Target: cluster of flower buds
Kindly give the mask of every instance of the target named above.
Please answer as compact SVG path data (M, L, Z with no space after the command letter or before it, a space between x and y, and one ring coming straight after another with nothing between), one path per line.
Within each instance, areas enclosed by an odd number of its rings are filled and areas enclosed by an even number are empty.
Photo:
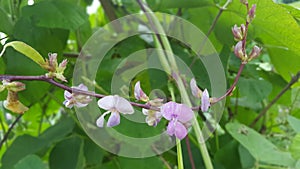
M46 69L50 72L45 75L48 77L54 77L62 81L67 82L67 81L63 74L66 68L67 62L68 62L67 59L63 60L60 64L58 64L57 59L57 53L48 53L49 59L50 60L46 59Z
M13 82L9 82L4 80L3 82L2 80L2 85L0 85L0 92L4 90L5 89L9 90L8 91L7 97L3 104L5 108L11 111L12 112L21 114L28 110L28 107L27 107L20 102L18 96L18 92L25 90L25 84L20 82L15 81Z
M236 25L233 26L232 31L233 35L235 40L238 41L236 45L234 47L234 53L237 57L241 59L243 63L246 63L258 57L259 56L262 49L255 45L252 49L251 53L248 55L247 55L245 47L246 42L246 38L248 29L247 28L249 23L251 23L255 16L256 7L255 3L248 12L247 17L247 22L246 26L243 24L239 27ZM248 1L246 0L241 0L241 3L245 4L248 8Z

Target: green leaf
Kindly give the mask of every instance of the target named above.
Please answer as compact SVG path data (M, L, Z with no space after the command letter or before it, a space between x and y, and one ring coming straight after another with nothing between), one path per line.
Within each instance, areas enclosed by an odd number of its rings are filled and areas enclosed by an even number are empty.
M20 160L26 156L37 152L46 147L46 143L41 140L35 137L28 135L24 135L17 137L15 140L7 150L3 156L1 160L2 165L2 169L10 169Z
M241 161L242 168L246 169L251 168L255 165L255 159L253 157L246 148L241 145L239 145L238 149L240 157L240 161Z
M47 167L43 162L40 157L30 154L32 155L29 155L24 158L17 163L14 167L14 169L47 169Z
M13 25L7 13L1 8L0 9L0 21L1 19L0 26L0 32L2 32L8 35L11 35L11 33L12 35Z
M51 143L56 142L60 140L66 136L67 134L71 133L74 127L74 123L75 124L72 118L68 117L69 118L64 118L60 119L60 121L53 126L49 128L44 132L41 134L39 138L45 140L45 142Z
M72 30L76 30L88 20L88 16L83 9L82 9L78 6L75 5L75 4L64 1L49 0L45 0L35 4L35 5L31 6L27 6L22 9L22 13L24 17L32 18L36 26L51 28L59 28Z
M257 0L253 3L257 3L256 17L253 22L253 25L255 29L255 36L263 42L265 47L269 53L273 64L276 70L286 81L290 81L291 77L291 74L295 74L299 69L300 46L299 47L300 37L300 28L298 24L288 10L278 4L275 3L271 0L265 0L263 1ZM290 36L292 38L286 38Z
M0 53L0 57L2 56L5 51L7 47L12 47L16 50L29 58L38 64L42 67L43 67L47 64L46 63L44 59L35 49L23 42L19 41L11 41L13 42L6 43L3 48L2 52Z
M83 148L84 144L82 139L78 137L72 137L58 143L53 149L50 154L49 161L50 169L79 169L84 168L84 157Z
M247 79L242 77L239 80L238 85L241 96L246 98L247 103L251 105L251 104L255 104L262 101L262 100L267 98L267 96L271 93L272 89L272 84L266 81L262 80L258 80L251 78Z
M118 157L119 162L122 167L122 169L132 169L133 167L139 169L157 169L164 168L163 162L158 157L142 158L140 159L132 158Z
M288 121L290 125L293 129L295 131L298 133L300 133L300 119L298 119L294 117L289 115L287 118Z
M217 151L214 157L215 161L222 164L225 168L241 168L241 162L240 164L239 160L240 162L238 149L239 143L234 140L232 140L226 145ZM235 159L235 161L234 163L230 160L233 159ZM231 155L228 155L229 154Z
M300 134L298 134L293 138L292 143L290 146L290 151L294 159L300 160L300 152L299 154L300 150Z
M243 125L238 123L229 123L225 126L231 136L234 138L249 151L249 152L257 161L266 163L270 164L288 166L293 167L296 161L292 158L290 153L281 151L274 145L254 130Z
M86 165L89 166L96 166L100 168L102 165L103 158L105 154L105 152L97 145L91 140L90 139L86 139L84 142L84 154L86 161Z

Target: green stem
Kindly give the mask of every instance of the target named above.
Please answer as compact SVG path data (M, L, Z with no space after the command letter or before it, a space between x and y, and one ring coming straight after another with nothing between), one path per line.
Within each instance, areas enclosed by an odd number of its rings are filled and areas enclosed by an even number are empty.
M183 161L182 150L181 145L181 141L180 140L176 138L177 152L177 157L178 165L178 169L184 169Z
M155 44L162 43L156 47L160 49L167 51L168 52L165 52L167 58L170 63L170 66L165 64L167 64L167 62L162 62L163 66L163 67L167 67L172 68L172 75L174 75L179 89L181 95L184 103L191 107L192 105L184 85L183 81L180 76L176 62L170 45L168 40L166 36L162 36L160 35L165 35L164 31L162 27L157 19L151 10L147 7L146 2L143 2L144 4L139 0L138 1L139 3L144 12L147 12L146 15L150 23L154 24L155 25L151 25L153 29L157 31L156 33L155 31L156 41L160 41ZM193 127L195 131L200 150L206 167L206 169L213 169L213 166L206 146L204 140L199 124L195 116L194 118ZM160 60L164 60L165 55L161 53L159 53Z
M177 151L177 157L178 165L178 169L184 169L183 160L182 151L181 144L180 140L176 138L176 143L177 147L176 145ZM168 86L169 92L170 90L171 96L173 101L176 101L174 89L172 85L173 84L169 84Z

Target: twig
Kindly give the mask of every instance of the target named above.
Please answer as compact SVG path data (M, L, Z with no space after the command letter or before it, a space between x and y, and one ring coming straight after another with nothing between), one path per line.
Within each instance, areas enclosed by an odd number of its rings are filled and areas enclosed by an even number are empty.
M190 143L188 135L185 139L186 144L189 157L190 162L192 169L196 169L195 164L193 158L193 156L191 150Z
M287 92L294 83L298 82L298 81L300 77L300 70L296 75L292 77L291 81L286 85L274 99L265 107L253 121L250 125L250 127L254 127L254 125L258 122L260 118L262 118L272 106L272 105L276 103L285 92Z
M10 133L14 127L21 118L23 115L24 114L21 114L18 116L17 117L15 120L9 128L8 130L4 136L0 143L0 148L1 150L2 146L6 140L7 140Z
M206 41L207 43L208 38L212 32L216 25L216 24L218 21L220 17L224 10L226 10L227 6L233 1L231 0L227 0L227 2L221 7L219 7L219 11L215 18L214 18L213 22L208 31L200 46L199 52L196 53L200 53L205 45ZM189 67L191 68L194 64L195 63L197 58L194 58Z
M212 104L214 104L222 100L231 94L236 86L237 83L246 64L247 63L242 62L239 68L238 72L232 85L231 86L224 95L218 98L214 99L213 98Z
M114 11L114 9L111 3L111 1L107 0L99 0L100 3L103 8L103 10L104 10L107 17L110 21L115 21L113 22L112 23L113 27L116 32L118 33L122 32L122 27L119 25L121 25L119 21L117 20L118 18Z
M36 76L23 76L5 75L0 75L0 81L5 80L11 81L22 80L32 81L33 80L39 81L43 81L54 85L60 88L70 92L79 94L86 95L98 98L102 98L106 96L107 95L98 94L93 92L80 90L66 86L56 81L51 78L44 76L46 75ZM132 102L129 103L134 106L143 108L148 109L150 109L158 111L159 109L155 107L153 107L147 104L143 104Z

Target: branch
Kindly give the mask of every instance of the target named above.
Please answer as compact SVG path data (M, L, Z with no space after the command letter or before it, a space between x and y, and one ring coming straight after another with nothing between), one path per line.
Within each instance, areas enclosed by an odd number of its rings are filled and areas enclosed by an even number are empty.
M190 162L192 169L196 169L195 164L193 159L193 155L191 150L189 138L187 135L185 139L186 144L189 157L190 161Z
M7 140L10 133L14 127L21 118L23 115L24 114L20 114L15 120L9 128L7 132L5 134L3 138L0 143L0 151L2 147L2 146L6 140Z
M273 105L278 101L283 94L289 90L291 86L297 82L298 82L298 81L300 77L300 71L294 76L293 76L289 83L281 90L283 91L280 91L276 97L265 107L253 121L250 125L250 127L254 127L254 126L259 120L259 119L263 117L272 106Z
M221 7L219 7L219 11L217 15L214 19L213 22L208 31L205 38L203 40L200 46L199 52L197 53L200 53L205 45L205 44L208 39L208 38L212 32L216 25L216 24L218 21L220 17L224 10L226 10L227 6L233 1L231 0L227 0L225 4ZM197 58L194 58L189 67L191 68L194 64L195 63Z
M110 0L99 0L100 3L103 8L104 12L105 12L107 17L109 20L110 21L115 21L113 22L112 23L113 27L117 33L122 32L122 27L119 25L121 25L117 19L119 18L115 15L114 9L112 5Z
M70 92L79 94L86 95L98 98L102 98L106 96L107 95L98 94L93 92L80 90L66 86L56 81L51 78L44 76L46 75L36 76L23 76L5 75L0 75L0 81L4 80L13 81L20 80L31 81L35 80L36 81L43 81L54 85L60 88ZM143 108L148 109L150 109L158 111L160 109L151 106L147 104L143 104L132 102L129 103L134 106Z

